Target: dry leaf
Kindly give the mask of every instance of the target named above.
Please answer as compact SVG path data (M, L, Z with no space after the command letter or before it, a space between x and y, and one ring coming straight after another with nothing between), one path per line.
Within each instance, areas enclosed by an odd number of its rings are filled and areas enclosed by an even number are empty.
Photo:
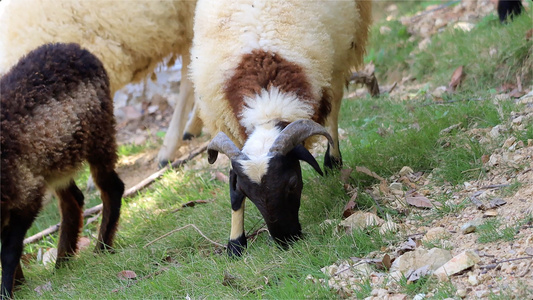
M527 31L525 37L527 41L531 40L533 36L533 29L531 29Z
M450 82L448 86L448 91L453 93L460 84L464 76L463 70L463 66L460 66L455 70L453 74Z
M385 254L381 262L382 262L383 265L388 271L391 267L392 263L390 255L386 254Z
M135 272L130 270L125 270L118 273L117 276L120 280L128 280L135 279L137 276Z
M431 208L434 206L431 200L424 196L420 195L416 193L414 193L410 195L406 195L406 202L410 205L420 208Z
M374 172L365 167L356 166L356 171L359 172L363 173L369 176L379 180L381 181L385 181L385 179L378 175Z
M504 200L500 198L494 198L494 199L490 201L489 206L488 208L490 209L502 206L506 204L507 202Z
M417 246L417 243L411 238L409 238L408 241L405 242L400 245L396 251L399 255L400 255L406 252L414 250Z
M354 169L348 168L343 168L340 172L340 178L341 182L345 184L349 183L350 176L353 170Z
M349 200L346 204L343 211L343 217L346 218L353 214L355 209L356 204L355 203L353 200Z

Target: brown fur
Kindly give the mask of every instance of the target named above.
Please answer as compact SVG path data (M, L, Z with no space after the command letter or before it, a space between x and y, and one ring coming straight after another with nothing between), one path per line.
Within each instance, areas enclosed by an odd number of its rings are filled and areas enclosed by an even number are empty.
M2 254L2 296L12 296L13 279L23 279L19 263L24 235L39 212L43 195L47 188L54 189L59 199L62 218L56 267L60 265L76 252L76 245L82 222L83 195L71 178L81 168L83 161L88 161L93 175L102 195L104 209L98 250L112 245L113 236L116 229L124 185L114 170L117 159L115 135L115 122L108 78L102 64L94 55L74 44L47 44L36 49L23 58L0 80L1 126L1 166Z
M298 96L301 101L308 102L313 108L315 112L313 120L323 125L331 109L331 98L325 89L323 89L323 95L318 105L312 98L311 87L301 67L294 63L288 61L278 54L259 50L255 50L250 53L243 56L241 61L235 70L233 75L228 81L224 90L226 97L236 117L240 120L242 111L244 104L244 97L252 97L260 93L262 89L268 90L272 87L276 87L281 91L285 93L292 93ZM240 132L243 139L247 139L246 129L241 125Z

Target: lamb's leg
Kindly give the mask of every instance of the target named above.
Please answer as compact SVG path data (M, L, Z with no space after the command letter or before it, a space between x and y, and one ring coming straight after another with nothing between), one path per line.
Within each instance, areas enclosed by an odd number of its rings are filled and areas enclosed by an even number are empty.
M174 108L174 112L161 149L158 154L157 160L161 168L167 165L174 157L176 149L181 145L181 139L187 121L187 117L192 108L194 101L193 84L188 78L188 66L190 62L190 58L185 54L182 61L182 76L180 86L180 93L176 104Z
M36 217L41 207L42 193L35 197L30 206L21 211L12 209L9 213L9 218L1 233L1 253L0 258L2 267L1 294L2 299L12 298L13 294L13 290L14 286L22 282L24 278L20 263L20 259L22 254L24 236ZM6 221L2 219L2 224Z
M338 116L340 111L342 94L342 87L340 95L335 94L334 97L339 98L333 100L330 114L328 117L328 130L334 142L334 147L331 148L329 144L324 158L324 167L326 172L333 169L340 169L342 166L342 156L340 150L339 144L338 127Z
M193 108L191 115L186 125L184 134L183 135L183 140L190 140L195 137L198 137L201 133L203 125L203 123L198 114L198 110L197 105L195 102Z
M121 201L124 190L124 184L113 169L102 165L97 165L91 164L91 173L94 179L96 186L99 188L103 205L103 214L99 232L98 241L95 251L110 250L113 245L113 239L117 229L120 213Z
M244 206L245 197L242 193L235 189L236 185L236 175L232 169L230 172L230 183L229 181L232 213L231 218L231 228L230 239L227 248L228 255L231 257L236 256L241 256L243 252L247 246L247 241L244 230Z
M61 213L61 223L57 257L56 264L56 268L63 266L68 260L72 256L77 252L77 243L80 231L83 225L82 209L84 202L84 196L72 179L68 186L62 189L56 190L56 194L59 200L59 204Z

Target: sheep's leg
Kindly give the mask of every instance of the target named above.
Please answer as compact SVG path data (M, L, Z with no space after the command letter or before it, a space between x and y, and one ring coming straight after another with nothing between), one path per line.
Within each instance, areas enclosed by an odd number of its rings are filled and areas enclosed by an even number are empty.
M95 165L91 164L91 173L94 179L96 186L99 188L103 205L103 214L99 232L98 242L95 251L110 250L113 245L113 239L117 229L120 212L122 196L124 192L124 184L114 170L101 165Z
M332 104L331 111L328 117L328 126L329 132L334 142L333 148L329 144L325 154L324 161L324 168L326 172L333 169L340 169L342 166L342 156L340 150L339 144L338 127L338 116L340 111L341 103L341 99L333 99ZM340 97L342 97L342 88L341 90ZM336 94L334 97L338 97Z
M198 114L198 110L196 102L195 101L191 115L186 125L184 134L183 135L183 140L190 140L194 137L198 137L201 133L202 127L203 127L203 123Z
M59 203L61 214L61 223L57 257L56 264L56 268L63 266L68 260L72 256L77 252L77 243L80 231L83 225L82 209L84 202L84 196L72 179L66 188L56 190L56 194L59 199Z
M160 167L166 166L174 157L176 149L181 145L181 139L187 121L187 117L192 108L194 101L193 84L188 78L188 66L190 62L190 58L186 55L184 55L182 63L182 75L178 100L174 108L174 112L167 132L162 147L159 152L157 159Z
M244 250L247 246L247 241L244 230L244 210L245 206L244 204L245 196L240 192L236 188L236 184L237 176L232 169L230 172L230 180L229 184L230 188L230 194L232 211L231 220L231 230L229 242L227 246L227 252L230 257L237 256L241 256Z
M1 294L2 299L13 297L13 287L23 282L24 278L20 262L23 249L23 244L24 236L36 217L41 207L42 194L38 194L29 207L25 207L23 211L13 210L9 212L9 218L1 233L1 253L0 258L2 267Z

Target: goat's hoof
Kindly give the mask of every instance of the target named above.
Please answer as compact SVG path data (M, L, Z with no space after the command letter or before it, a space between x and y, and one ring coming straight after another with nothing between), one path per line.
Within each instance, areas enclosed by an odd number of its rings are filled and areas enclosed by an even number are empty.
M333 170L340 170L342 167L343 163L341 158L332 157L326 154L324 158L324 169L326 173L327 174L331 174L329 173Z
M195 135L192 134L188 132L186 132L183 134L183 138L181 138L185 141L187 140L191 140L196 137L195 136Z
M227 250L228 256L233 257L241 257L244 251L247 247L247 242L246 238L244 234L243 233L240 237L234 240L230 240L227 246Z

